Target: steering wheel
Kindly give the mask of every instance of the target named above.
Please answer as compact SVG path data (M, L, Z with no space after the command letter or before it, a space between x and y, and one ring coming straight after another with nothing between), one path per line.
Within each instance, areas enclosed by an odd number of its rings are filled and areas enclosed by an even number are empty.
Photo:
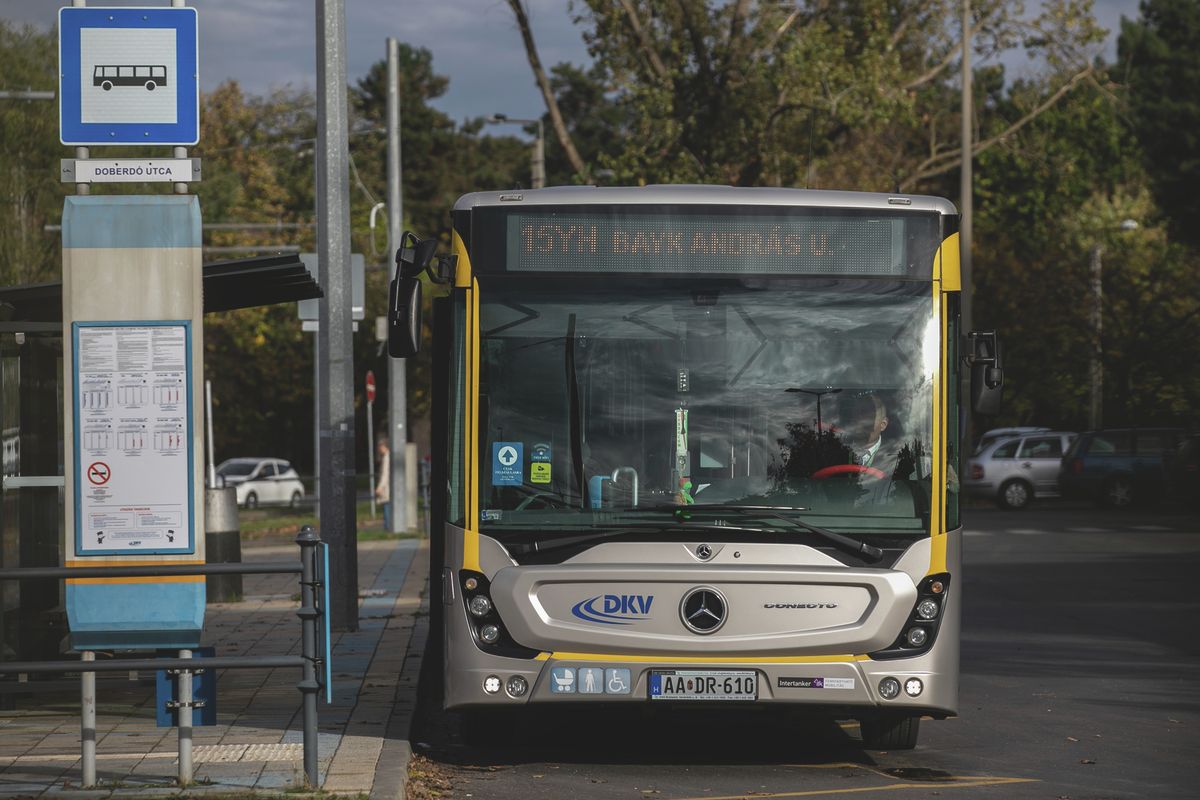
M839 464L822 468L813 473L811 477L817 480L823 480L838 475L864 475L881 479L888 477L884 472L874 467L856 464Z

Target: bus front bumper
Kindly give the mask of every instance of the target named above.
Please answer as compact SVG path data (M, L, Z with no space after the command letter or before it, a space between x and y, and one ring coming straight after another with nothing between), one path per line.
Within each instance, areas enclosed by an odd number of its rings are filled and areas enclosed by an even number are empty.
M555 654L535 660L495 658L447 673L445 704L447 708L516 706L531 703L619 704L650 703L657 705L704 705L789 704L922 714L940 717L956 715L958 696L957 669L937 669L937 645L928 653L911 659L875 660L865 657L823 660L765 661L680 661L570 654ZM736 700L673 698L662 695L663 673L696 680L722 675L754 676L753 699ZM880 685L898 690L893 697L885 697Z

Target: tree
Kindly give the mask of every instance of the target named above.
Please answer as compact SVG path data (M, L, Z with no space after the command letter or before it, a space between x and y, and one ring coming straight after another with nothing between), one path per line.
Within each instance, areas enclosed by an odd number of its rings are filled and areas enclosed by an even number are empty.
M58 180L58 160L64 153L58 139L57 103L42 100L0 99L0 186L0 282L7 284L34 283L56 280L61 273L58 237L45 231L45 225L59 223L66 189ZM0 19L0 88L7 90L54 90L59 82L53 56L57 46L56 31L40 31L31 27L17 28Z
M605 88L626 109L625 124L594 166L614 170L617 182L702 182L741 185L779 185L915 191L958 168L958 115L953 84L958 66L957 3L884 0L826 2L798 5L756 4L743 0L719 4L690 0L588 0L578 17ZM977 154L997 145L1088 80L1093 71L1086 50L1101 38L1086 4L1062 0L1048 4L1040 17L1027 22L1015 2L990 0L977 4L972 34L977 55L984 58L1021 40L1045 60L1049 75L1038 101L974 148ZM510 0L525 38L535 76L542 75L517 0ZM569 126L554 124L561 140ZM553 122L557 104L548 108Z
M1200 244L1200 231L1194 223L1200 216L1200 199L1195 191L1200 179L1200 5L1193 0L1142 0L1140 20L1123 20L1118 46L1118 63L1113 71L1114 77L1128 86L1129 123L1143 147L1145 163L1154 185L1159 204L1172 221L1171 234L1194 245Z

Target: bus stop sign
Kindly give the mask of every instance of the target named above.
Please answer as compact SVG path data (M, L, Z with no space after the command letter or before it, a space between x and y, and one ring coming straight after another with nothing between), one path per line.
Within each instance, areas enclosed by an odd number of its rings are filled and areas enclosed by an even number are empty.
M196 8L153 8L66 7L59 9L60 141L65 145L130 145L149 144L194 145L199 141L198 41Z

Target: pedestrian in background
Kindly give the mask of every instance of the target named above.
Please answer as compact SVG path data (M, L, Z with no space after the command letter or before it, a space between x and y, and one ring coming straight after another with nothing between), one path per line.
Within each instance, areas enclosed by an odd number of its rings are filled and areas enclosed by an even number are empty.
M382 437L377 440L376 454L378 459L377 482L374 491L377 502L381 503L383 508L383 526L385 531L391 531L390 475L390 452L387 439Z

